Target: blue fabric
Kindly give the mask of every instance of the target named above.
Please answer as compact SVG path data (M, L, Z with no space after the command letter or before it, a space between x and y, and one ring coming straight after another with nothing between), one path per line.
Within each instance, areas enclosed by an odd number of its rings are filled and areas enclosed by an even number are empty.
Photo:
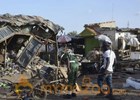
M112 74L105 74L103 75L99 75L97 79L98 84L101 89L103 85L103 82L106 81L106 83L109 87L110 91L110 94L112 94Z
M31 100L27 97L26 97L24 98L22 99L24 100Z

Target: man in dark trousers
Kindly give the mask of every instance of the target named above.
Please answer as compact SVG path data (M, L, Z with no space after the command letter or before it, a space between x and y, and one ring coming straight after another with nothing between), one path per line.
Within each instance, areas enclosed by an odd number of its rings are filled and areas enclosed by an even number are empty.
M103 54L102 58L103 62L102 60L102 65L99 71L99 74L97 80L98 84L101 89L101 91L100 95L102 95L103 94L102 89L102 87L104 79L106 80L106 84L107 84L109 88L109 92L107 96L105 97L110 97L108 98L112 97L112 77L113 69L113 65L116 60L116 56L114 52L112 51L111 46L112 44L108 42L104 41L102 44L102 47L101 47Z

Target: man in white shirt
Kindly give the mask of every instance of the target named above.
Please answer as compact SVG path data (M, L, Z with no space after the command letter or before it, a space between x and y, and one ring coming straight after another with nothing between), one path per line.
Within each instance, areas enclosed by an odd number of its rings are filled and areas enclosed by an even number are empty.
M107 97L111 97L112 95L112 77L113 69L113 65L115 61L116 57L115 53L111 50L111 44L107 42L104 41L102 45L103 56L103 60L102 65L99 71L99 74L97 80L99 86L101 89L103 84L104 78L106 81L107 86L108 84L109 90L109 95L108 93ZM101 90L101 95L102 93L102 89Z

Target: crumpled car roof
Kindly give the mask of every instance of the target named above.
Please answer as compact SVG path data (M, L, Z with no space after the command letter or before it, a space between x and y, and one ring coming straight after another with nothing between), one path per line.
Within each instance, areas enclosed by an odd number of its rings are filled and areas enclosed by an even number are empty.
M38 25L42 27L47 29L47 28L51 29L54 33L58 33L60 31L64 30L64 28L56 24L55 24L47 19L42 18L44 17L37 16L23 15L22 14L16 15L12 15L8 13L6 14L0 15L0 23L9 23L11 26L15 26L19 27L27 25Z

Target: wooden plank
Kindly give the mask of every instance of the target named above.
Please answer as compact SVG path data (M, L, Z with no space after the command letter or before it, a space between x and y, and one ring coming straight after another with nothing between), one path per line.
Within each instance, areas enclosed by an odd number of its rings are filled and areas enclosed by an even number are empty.
M68 76L65 69L61 67L59 67L59 71L61 72L65 79L67 79Z

